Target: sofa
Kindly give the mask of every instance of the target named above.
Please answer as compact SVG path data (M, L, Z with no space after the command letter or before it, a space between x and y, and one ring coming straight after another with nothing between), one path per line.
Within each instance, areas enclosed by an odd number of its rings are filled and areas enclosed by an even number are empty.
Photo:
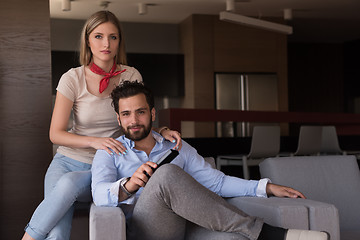
M334 240L340 240L336 236L339 226L338 212L335 206L331 204L311 200L279 198L275 197L266 198L248 197L238 197L225 199L230 203L236 206L245 212L251 215L263 218L266 223L276 226L287 228L322 230L330 232L335 228L333 235L335 236ZM126 225L125 216L122 210L117 207L100 207L92 204L90 210L90 240L126 240ZM190 222L188 222L185 235L186 240L210 240L247 239L231 233L213 232ZM205 158L211 163L214 168L216 166L213 158ZM326 216L326 221L323 220Z
M291 186L303 192L305 196L313 201L323 202L334 206L338 209L339 227L333 225L331 229L327 229L331 236L331 240L353 240L360 239L360 206L359 202L360 196L360 173L358 164L355 156L351 155L329 155L325 156L309 156L287 157L268 158L260 164L260 172L261 176L270 178L274 183L278 184ZM319 224L323 227L334 224L328 218L329 211L322 211L325 209L312 209L312 206L308 205L309 200L305 200L304 205L308 207L310 214L319 221L316 225ZM314 225L315 223L310 219L309 224Z

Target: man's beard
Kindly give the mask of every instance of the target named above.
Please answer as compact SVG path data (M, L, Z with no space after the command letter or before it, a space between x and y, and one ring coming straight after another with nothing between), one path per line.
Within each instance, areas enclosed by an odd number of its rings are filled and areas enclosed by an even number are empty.
M152 122L151 119L149 123L147 126L143 125L136 125L128 126L126 130L121 124L121 129L125 136L127 138L133 141L139 141L145 138L150 134L152 127ZM141 127L140 131L134 132L136 133L130 131L130 129L134 127Z

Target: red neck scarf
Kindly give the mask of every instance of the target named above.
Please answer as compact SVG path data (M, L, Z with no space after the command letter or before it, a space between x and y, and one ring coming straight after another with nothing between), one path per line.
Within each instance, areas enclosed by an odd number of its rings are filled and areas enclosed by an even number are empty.
M108 87L110 79L111 78L118 75L123 72L127 70L125 69L121 71L115 71L117 66L115 62L115 60L112 68L109 73L106 72L94 63L93 62L90 66L90 70L95 73L101 75L105 76L101 79L99 87L99 92L101 93Z

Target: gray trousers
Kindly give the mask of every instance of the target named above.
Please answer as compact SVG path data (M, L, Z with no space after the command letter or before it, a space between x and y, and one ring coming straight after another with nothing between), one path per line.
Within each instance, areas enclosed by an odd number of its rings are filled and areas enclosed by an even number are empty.
M179 167L172 164L166 164L158 169L150 179L140 196L135 206L133 214L128 227L128 239L155 240L183 240L185 235L186 222L189 221L212 231L233 233L231 239L244 239L244 237L252 240L257 238L262 228L263 222L261 219L249 216L234 206L228 203L221 197L206 188Z

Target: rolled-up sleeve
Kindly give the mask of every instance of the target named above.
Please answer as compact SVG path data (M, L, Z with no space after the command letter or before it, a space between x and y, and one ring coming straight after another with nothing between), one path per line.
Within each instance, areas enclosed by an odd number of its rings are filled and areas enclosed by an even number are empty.
M114 163L113 156L109 154L103 150L98 150L94 158L91 171L92 173L92 194L95 205L100 206L118 206L118 194L111 193L111 189L116 185L118 180L117 177L117 169Z
M197 154L197 151L185 142L184 142L181 150L183 154L183 158L186 159L184 166L184 170L187 172L205 187L223 197L228 197L251 196L266 197L266 192L265 192L267 181L260 181L261 183L259 185L259 181L253 180L247 180L236 177L226 175L222 172L216 169L212 168L210 164L205 161L204 158Z
M258 185L258 181L250 180L246 180L239 178L231 176L224 176L221 189L220 194L223 197L229 197L250 196L256 196L256 192Z
M221 188L220 195L223 197L233 197L246 196L267 197L266 190L266 186L267 184L270 180L266 178L264 179L260 179L259 181L253 180L247 180L235 177L229 176L224 176L223 183Z

